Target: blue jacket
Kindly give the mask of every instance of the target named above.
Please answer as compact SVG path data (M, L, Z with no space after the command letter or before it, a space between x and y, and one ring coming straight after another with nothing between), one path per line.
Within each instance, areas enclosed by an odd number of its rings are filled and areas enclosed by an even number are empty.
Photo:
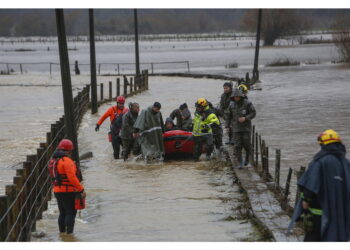
M321 225L321 237L322 241L349 241L350 237L350 164L349 159L345 158L346 150L344 145L340 143L333 143L322 146L321 150L317 153L309 165L307 170L301 177L298 182L298 186L315 194L322 210ZM299 217L303 211L301 203L301 200L299 200L295 209L289 229L291 229L293 224Z

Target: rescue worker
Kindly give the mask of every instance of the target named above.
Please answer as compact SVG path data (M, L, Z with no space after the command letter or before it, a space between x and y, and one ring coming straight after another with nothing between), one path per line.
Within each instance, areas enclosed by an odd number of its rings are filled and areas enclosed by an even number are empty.
M223 115L224 120L227 121L229 112L229 108L231 100L232 90L233 86L231 82L225 82L223 85L224 92L221 96L219 108ZM225 143L233 145L234 141L233 140L232 134L232 130L233 129L229 128L228 133L229 140Z
M173 130L178 130L178 129L175 125L172 118L168 117L165 122L165 132Z
M132 149L132 151L134 156L139 155L140 153L140 146L137 139L133 137L133 133L134 129L133 127L138 117L139 113L140 107L138 103L130 103L129 106L129 111L123 116L122 121L122 126L120 136L122 140L123 150L122 149L122 154L124 161L126 161Z
M199 158L202 153L202 145L205 144L206 150L206 160L210 160L212 152L214 147L213 142L213 132L212 127L220 124L219 120L212 110L210 109L207 101L203 98L199 98L195 104L196 109L193 121L193 132L195 146L194 155L194 161L199 161Z
M212 127L213 131L213 142L217 150L222 150L223 143L222 141L223 135L223 131L222 126L220 120L219 121L219 125L218 125L214 123ZM211 102L207 101L209 106L209 107L212 111L218 118L221 117L222 117L222 113L219 108L215 108Z
M57 181L54 182L54 194L57 200L59 210L59 214L58 223L60 233L72 234L74 230L75 219L77 211L75 208L75 200L77 193L80 193L85 200L86 194L83 186L80 182L81 174L75 163L71 158L72 152L74 148L72 141L67 139L63 139L59 144L56 151L53 156L53 159L56 159L57 177L56 176Z
M350 241L350 161L345 157L346 149L338 133L331 129L328 129L318 136L318 141L321 147L320 151L316 154L310 163L306 171L297 182L301 192L301 197L296 206L289 229L291 230L295 221L302 220L303 222L305 234L304 241Z
M241 84L238 86L238 90L239 88L241 90L243 94L245 99L248 99L248 95L247 97L248 93L248 89L247 85L243 84Z
M98 132L100 127L107 117L110 117L110 123L111 121L109 136L111 136L111 140L113 148L114 154L114 158L119 160L120 148L122 141L119 135L122 124L122 116L128 112L129 110L128 108L124 107L125 101L126 100L124 96L118 96L116 99L117 105L111 107L101 116L96 125L95 131Z
M233 133L234 143L234 153L239 165L240 170L243 166L243 165L247 166L249 164L249 160L251 148L250 142L251 138L251 121L256 115L256 111L253 105L249 100L244 98L242 91L238 89L235 89L231 96L232 103L230 104L227 122L226 123L226 129L231 128ZM246 149L245 150L245 160L243 163L242 156L242 148Z
M134 125L134 137L140 138L141 150L143 156L147 163L148 162L153 160L162 160L164 153L163 134L164 128L164 124L161 112L160 113L161 105L159 102L155 102L152 107L151 105L146 109L142 110L141 114L138 117Z
M173 121L176 117L176 127L181 130L189 131L191 130L192 122L191 114L186 103L184 103L180 105L178 109L173 110L169 116Z

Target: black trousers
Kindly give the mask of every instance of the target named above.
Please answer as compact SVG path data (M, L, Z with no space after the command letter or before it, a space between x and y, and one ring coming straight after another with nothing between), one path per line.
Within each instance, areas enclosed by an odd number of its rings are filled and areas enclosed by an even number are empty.
M304 242L320 242L321 240L321 217L322 216L314 215L312 220L313 222L313 227L311 231L305 233Z
M119 158L120 151L120 147L122 144L122 140L120 136L118 135L116 135L112 133L112 143L114 154L115 157Z
M75 219L77 212L77 210L75 210L75 192L68 192L66 193L55 193L55 196L57 200L59 211L59 216L58 221L59 231L62 233L67 232L65 233L69 234L73 233L74 229Z

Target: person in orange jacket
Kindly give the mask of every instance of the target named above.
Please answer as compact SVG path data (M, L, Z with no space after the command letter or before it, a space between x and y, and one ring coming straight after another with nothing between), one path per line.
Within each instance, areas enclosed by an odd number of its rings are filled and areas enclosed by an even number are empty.
M110 127L110 131L109 133L111 137L112 147L113 145L114 157L115 159L119 159L120 149L120 145L122 145L122 141L120 136L119 135L122 125L122 116L128 112L129 110L128 108L124 106L126 100L124 96L118 96L116 99L117 105L111 107L101 116L96 125L95 132L99 131L99 128L104 121L109 117L111 122Z
M72 152L74 148L72 141L67 139L63 139L59 144L56 151L53 156L53 159L56 160L56 165L54 168L55 175L54 182L54 194L57 200L59 211L59 216L58 221L59 231L62 233L72 234L74 230L75 219L77 211L75 208L75 201L76 195L80 193L85 200L86 195L84 187L81 183L81 174L75 163L71 158Z

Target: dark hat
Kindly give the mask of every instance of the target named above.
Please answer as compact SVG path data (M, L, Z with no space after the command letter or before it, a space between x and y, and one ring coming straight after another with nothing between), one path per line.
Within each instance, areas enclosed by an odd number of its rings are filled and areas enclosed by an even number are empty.
M223 85L224 88L225 86L231 88L232 90L233 84L230 82L225 82Z
M153 105L153 107L155 107L159 109L161 109L161 104L159 102L155 102Z
M230 98L233 99L231 98L238 97L242 97L243 99L244 95L243 92L239 89L234 89L233 93L232 93Z
M185 103L184 103L180 105L179 108L180 110L184 110L184 109L188 108L187 104Z

